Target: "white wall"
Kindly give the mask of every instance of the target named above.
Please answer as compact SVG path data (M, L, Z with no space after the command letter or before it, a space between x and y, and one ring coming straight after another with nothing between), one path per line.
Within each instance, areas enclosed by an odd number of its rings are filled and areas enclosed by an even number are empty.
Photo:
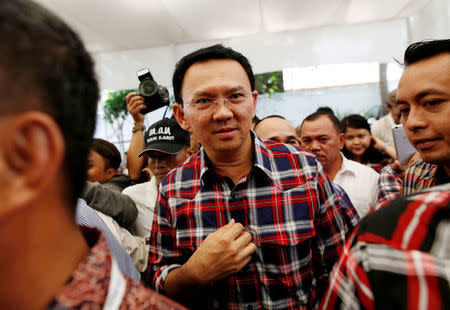
M157 82L166 85L171 85L171 78L176 61L188 53L202 47L217 43L222 43L239 51L248 57L256 73L260 73L279 70L286 67L295 67L310 66L320 64L330 64L374 61L389 62L394 58L399 58L408 44L407 24L405 19L400 19L380 23L337 26L330 26L306 30L278 33L260 34L235 38L218 42L201 42L146 49L95 54L98 75L102 89L117 89L136 88L138 83L135 72L144 67L149 68Z
M294 67L311 66L319 64L334 64L354 62L367 62L371 61L390 62L393 58L401 59L405 49L410 43L425 39L450 37L450 0L430 0L426 6L416 16L377 23L322 27L304 30L276 33L268 33L232 38L226 40L173 45L154 48L94 54L101 89L118 89L135 88L138 83L136 76L136 71L141 68L148 67L159 84L171 85L171 78L176 61L193 50L216 43L222 43L239 51L248 57L256 73L260 73L278 70L288 67ZM152 38L143 38L144 41Z
M450 37L450 7L449 0L431 0L416 16L376 23L339 26L330 26L306 30L252 35L217 41L173 45L154 48L95 54L96 67L101 89L121 89L136 88L138 84L136 71L145 67L149 68L157 82L167 86L171 85L171 78L177 60L188 53L202 47L217 43L222 43L239 51L248 57L256 73L275 71L288 67L301 67L322 64L335 64L357 62L391 62L393 58L402 60L404 51L410 43L425 39ZM279 114L284 115L295 124L300 123L304 116L315 110L318 106L325 105L331 106L339 113L358 113L366 111L379 101L379 91L377 85L342 89L332 89L325 94L323 90L289 93L279 98L266 98L261 95L256 114L261 117L271 114ZM102 111L99 112L96 136L117 143L117 139L110 125L102 121ZM132 120L129 116L124 127L125 151L131 136ZM159 120L163 114L163 108L149 114L146 118L147 125ZM396 84L389 87L395 88Z
M419 14L408 18L409 43L427 39L446 39L450 38L450 0L431 0Z

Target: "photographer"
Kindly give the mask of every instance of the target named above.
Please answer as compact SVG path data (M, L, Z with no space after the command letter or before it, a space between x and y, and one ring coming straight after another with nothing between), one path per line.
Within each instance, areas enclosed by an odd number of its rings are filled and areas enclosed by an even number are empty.
M145 130L144 122L145 116L143 115L162 107L167 107L166 110L170 104L169 93L167 88L158 84L153 77L148 68L144 68L137 71L137 75L140 82L138 89L139 93L131 92L126 96L127 108L134 120L133 134L130 143L129 151L127 154L127 160L129 168L129 176L131 180L137 183L141 182L141 170L146 162L146 157L137 159L137 155L144 149L144 136L143 134Z

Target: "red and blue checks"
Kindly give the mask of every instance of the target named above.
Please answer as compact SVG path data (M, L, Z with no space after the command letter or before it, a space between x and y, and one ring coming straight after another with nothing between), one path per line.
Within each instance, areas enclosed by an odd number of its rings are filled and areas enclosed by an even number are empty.
M329 286L322 300L321 309L448 309L450 302L450 266L449 259L450 247L449 243L450 229L450 183L445 186L432 188L434 191L396 200L377 211L365 217L347 242L341 256L335 266L331 276Z
M203 304L209 307L236 309L300 309L312 306L322 294L330 272L345 241L346 234L357 224L359 219L346 194L338 187L332 184L314 156L295 147L276 142L264 142L252 134L254 141L254 158L252 170L235 185L230 179L221 177L215 174L203 149L179 167L171 171L161 184L152 231L149 261L150 278L158 291L164 292L164 280L170 271L184 264L207 236L229 222L232 218L241 223L252 236L257 248L249 264L236 274L210 288L205 288Z

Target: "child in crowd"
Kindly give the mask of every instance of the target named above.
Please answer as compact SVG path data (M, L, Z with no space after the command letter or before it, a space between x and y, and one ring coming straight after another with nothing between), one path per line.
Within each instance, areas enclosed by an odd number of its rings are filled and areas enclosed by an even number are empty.
M395 152L394 148L385 144L379 139L371 135L370 127L366 119L360 115L355 114L345 117L342 121L342 129L345 135L345 143L342 152L347 158L353 160L371 167L380 173L381 168L390 163L395 159Z

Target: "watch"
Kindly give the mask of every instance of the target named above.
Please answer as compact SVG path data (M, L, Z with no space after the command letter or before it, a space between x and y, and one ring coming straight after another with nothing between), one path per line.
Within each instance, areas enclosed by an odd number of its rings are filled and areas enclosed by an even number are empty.
M132 131L132 133L134 133L138 131L145 131L146 127L145 129L145 125L139 126L134 125Z

